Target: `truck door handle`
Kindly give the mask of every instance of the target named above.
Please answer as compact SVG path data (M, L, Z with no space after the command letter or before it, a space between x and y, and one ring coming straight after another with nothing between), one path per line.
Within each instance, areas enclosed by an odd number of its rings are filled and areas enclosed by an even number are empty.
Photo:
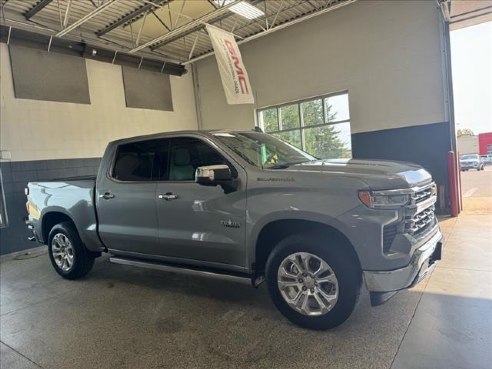
M165 194L159 194L158 197L159 199L163 199L167 201L177 199L178 197L178 195L169 192Z
M100 198L108 200L109 199L111 199L115 197L115 195L109 192L107 192L98 196L100 197Z

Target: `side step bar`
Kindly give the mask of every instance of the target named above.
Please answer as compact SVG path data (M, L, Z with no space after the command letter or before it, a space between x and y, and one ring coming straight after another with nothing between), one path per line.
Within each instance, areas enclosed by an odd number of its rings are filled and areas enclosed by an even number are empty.
M219 273L210 271L206 271L184 267L180 267L164 264L139 260L120 258L122 257L110 257L109 261L113 263L133 266L163 271L202 277L205 277L213 279L226 280L251 285L252 281L250 277L246 277L234 275Z

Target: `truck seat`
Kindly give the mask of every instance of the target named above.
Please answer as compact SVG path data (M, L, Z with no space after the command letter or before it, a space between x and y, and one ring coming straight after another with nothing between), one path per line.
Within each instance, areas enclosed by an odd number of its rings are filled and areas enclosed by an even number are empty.
M134 173L139 165L139 159L135 153L128 153L121 156L116 162L113 173L116 173L116 179L123 180L138 180L142 178Z
M189 151L186 149L176 149L172 154L172 158L170 172L170 180L193 180L195 176L195 168L191 165L191 161Z

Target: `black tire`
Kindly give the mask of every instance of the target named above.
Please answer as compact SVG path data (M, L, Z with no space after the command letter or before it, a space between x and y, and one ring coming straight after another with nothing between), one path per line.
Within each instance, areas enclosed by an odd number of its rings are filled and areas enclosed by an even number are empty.
M298 234L286 238L278 243L268 258L266 266L266 280L271 297L275 305L282 314L293 323L302 327L314 330L324 330L333 328L341 324L349 318L356 306L360 295L362 280L362 273L359 265L348 245L337 237L333 237L333 241L324 241L320 236L319 238L304 234ZM320 258L331 267L338 281L338 299L332 309L322 315L316 316L305 315L295 310L284 300L277 283L277 274L282 261L288 256L298 252L307 252Z
M74 225L70 222L64 222L54 226L50 232L48 239L48 249L51 262L56 272L64 278L72 280L80 278L86 275L93 267L95 259L95 255L88 250L86 248L82 242ZM62 269L57 263L53 252L54 243L53 241L56 235L64 235L70 242L72 246L73 260L71 267L67 270Z

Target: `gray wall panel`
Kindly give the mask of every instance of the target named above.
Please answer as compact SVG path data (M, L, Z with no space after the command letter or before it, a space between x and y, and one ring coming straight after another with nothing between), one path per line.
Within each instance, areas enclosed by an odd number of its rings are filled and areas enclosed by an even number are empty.
M29 181L44 181L55 180L67 177L78 176L96 175L99 167L100 158L81 158L77 159L69 159L47 160L15 162L0 162L0 167L3 178L3 184L5 195L8 224L5 228L0 228L0 255L6 254L39 246L34 242L30 242L26 239L31 235L25 224L23 219L27 214L25 206L26 200L24 193L24 189Z
M441 212L446 212L449 208L449 176L447 162L447 153L452 150L451 145L450 129L449 122L443 122L430 124L359 133L352 134L352 153L354 159L376 159L406 161L416 163L422 166L431 173L438 186L438 191L444 188L445 204L439 204Z
M9 46L15 95L16 98L76 103L85 104L90 104L90 97L85 59L78 57L56 53L50 53L44 50L40 50L13 44Z
M123 66L122 69L126 102L126 106L132 108L138 108L168 111L173 111L173 106L171 89L169 75L164 73L160 73Z

